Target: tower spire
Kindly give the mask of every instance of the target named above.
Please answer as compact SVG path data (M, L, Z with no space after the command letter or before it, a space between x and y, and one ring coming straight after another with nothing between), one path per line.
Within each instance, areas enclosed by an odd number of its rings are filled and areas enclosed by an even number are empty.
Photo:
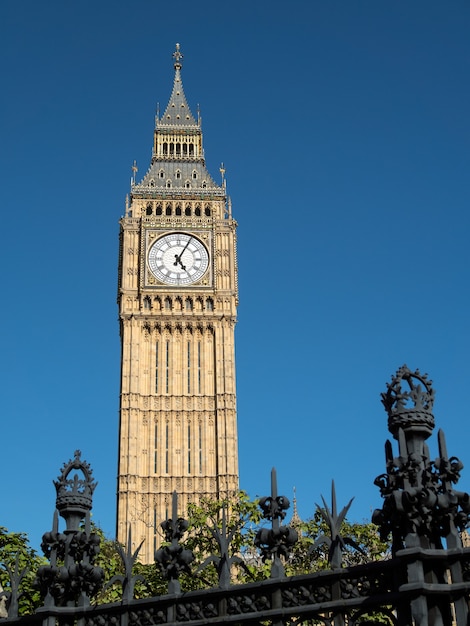
M157 127L162 126L166 128L173 127L180 129L184 127L200 128L200 120L196 121L190 109L184 93L181 75L182 63L183 55L180 50L180 44L177 42L175 52L173 53L175 74L173 88L166 110L161 118L157 117Z

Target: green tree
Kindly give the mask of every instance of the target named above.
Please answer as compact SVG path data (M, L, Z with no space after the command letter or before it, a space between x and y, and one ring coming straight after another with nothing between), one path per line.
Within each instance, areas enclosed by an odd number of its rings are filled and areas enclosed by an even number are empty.
M316 545L317 540L323 535L328 535L329 530L328 526L318 510L317 510L312 518L305 522L300 522L296 527L299 534L299 540L294 546L291 557L286 565L286 574L291 575L298 575L316 571L330 569L328 544L323 543ZM342 565L347 567L385 559L389 557L390 551L390 545L380 539L377 527L373 524L368 522L358 523L352 523L345 519L340 526L340 536L353 540L343 546L342 555Z
M31 613L42 604L39 592L34 586L35 575L39 566L45 564L46 560L38 555L36 551L30 547L27 534L10 532L5 527L0 527L0 583L6 595L7 601L7 606L18 601L18 614L22 615ZM21 578L20 584L18 598L14 595L15 582L11 585L11 578ZM15 612L15 608L11 606L9 613Z

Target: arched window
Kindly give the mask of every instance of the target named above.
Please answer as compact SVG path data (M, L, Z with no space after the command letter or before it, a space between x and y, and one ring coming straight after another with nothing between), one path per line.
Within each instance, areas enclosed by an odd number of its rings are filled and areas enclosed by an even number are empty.
M195 215L197 216L201 216L201 211L200 207L196 207L195 211Z
M182 148L183 150L183 156L187 156L187 144L183 144Z
M171 298L167 297L166 297L164 302L166 311L167 310L171 310L172 306L172 303Z
M159 172L159 176L160 178L164 178L164 171L162 168Z
M173 155L174 153L174 143L170 143L170 155Z
M176 155L180 155L181 153L181 145L180 143L176 143Z
M194 145L195 144L191 143L189 145L189 155L192 156L194 155Z
M206 301L206 309L209 311L213 311L214 307L214 306L212 298L207 298Z
M171 216L172 214L172 210L171 205L167 205L165 213L167 216Z
M163 155L167 155L168 153L168 144L169 143L165 142L163 144Z
M154 187L155 186L155 182L154 179L150 179L149 184L150 187Z
M185 215L187 216L191 216L191 208L188 204L185 209Z
M182 178L181 177L181 172L180 170L176 170L175 174L175 178L178 179Z
M149 297L147 296L146 296L143 301L144 309L148 310L151 309L151 302Z
M148 205L147 203L146 211L146 215L152 215L152 205L150 202Z
M193 307L193 304L191 299L190 298L186 298L185 303L185 309L188 311L192 311Z
M176 207L175 211L175 215L180 216L182 215L182 212L181 205L178 204Z
M210 208L206 206L205 209L205 214L206 216L210 216L211 214L211 210Z
M155 212L157 216L161 216L162 214L162 205L160 204L158 204L156 208L156 210Z
M192 178L195 179L197 179L197 171L195 170L193 170L192 174Z
M166 184L167 189L168 188L171 188L171 182L169 179Z
M185 183L185 187L186 189L190 189L191 188L191 184L189 180L188 179Z

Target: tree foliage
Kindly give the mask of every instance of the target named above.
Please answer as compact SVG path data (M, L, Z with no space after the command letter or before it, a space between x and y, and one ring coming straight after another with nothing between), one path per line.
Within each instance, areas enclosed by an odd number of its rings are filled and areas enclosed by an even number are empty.
M316 544L317 539L323 535L327 535L329 530L325 521L318 510L317 510L312 518L305 522L300 522L297 528L299 535L299 540L294 546L291 557L286 565L286 574L294 575L323 570L330 569L328 544ZM366 522L362 523L352 523L345 519L342 523L340 529L341 536L352 539L342 549L342 566L347 567L385 559L389 557L390 545L381 540L377 528L374 524Z
M0 581L6 600L6 607L10 605L16 584L11 584L12 578L21 578L18 598L18 610L20 615L32 613L41 603L39 591L33 585L38 568L46 563L45 559L39 556L35 550L30 547L27 534L10 532L5 527L0 527Z

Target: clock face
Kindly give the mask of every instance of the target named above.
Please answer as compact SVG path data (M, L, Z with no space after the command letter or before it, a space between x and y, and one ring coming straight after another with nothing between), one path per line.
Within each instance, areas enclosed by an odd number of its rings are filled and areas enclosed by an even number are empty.
M150 249L148 256L148 264L151 271L157 279L168 285L188 285L200 280L207 270L209 265L209 257L207 249L201 241L193 235L186 233L171 233L158 238Z

